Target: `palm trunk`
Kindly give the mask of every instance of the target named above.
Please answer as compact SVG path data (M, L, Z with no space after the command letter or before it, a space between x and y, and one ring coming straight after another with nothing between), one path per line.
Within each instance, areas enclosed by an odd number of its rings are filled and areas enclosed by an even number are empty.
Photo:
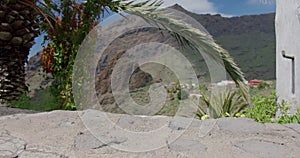
M24 54L20 53L22 52L16 48L6 49L0 48L1 52L0 63L0 95L1 93L0 100L3 102L11 101L16 99L28 90L27 86L25 84L25 76L24 65L26 61L28 53ZM28 52L30 50L26 49L28 50L24 50L24 52Z
M24 5L20 3L11 3L5 4L2 2L0 2L0 103L8 102L16 99L28 91L28 89L25 83L25 65L30 49L34 43L33 40L38 34L37 33L36 11L30 7Z

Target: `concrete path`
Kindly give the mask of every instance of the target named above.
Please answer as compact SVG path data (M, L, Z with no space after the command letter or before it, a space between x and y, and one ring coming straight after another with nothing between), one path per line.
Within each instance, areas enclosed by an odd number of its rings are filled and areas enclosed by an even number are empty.
M90 110L79 112L56 111L48 113L26 114L21 114L5 116L0 117L0 157L6 158L10 157L27 158L64 158L68 157L72 158L101 157L107 158L122 157L130 158L147 157L168 157L172 158L177 157L181 158L188 157L219 158L253 158L257 157L266 158L300 158L300 125L296 124L283 125L275 124L260 124L246 118L226 118L222 119L201 121L178 117L174 118L162 116L146 117L111 114ZM153 133L152 137L148 137L145 134ZM159 135L155 134L159 130Z

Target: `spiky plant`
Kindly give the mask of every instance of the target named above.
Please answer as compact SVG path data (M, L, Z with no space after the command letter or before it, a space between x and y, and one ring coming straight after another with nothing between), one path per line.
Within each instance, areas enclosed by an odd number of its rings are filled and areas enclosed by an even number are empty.
M207 116L211 118L232 117L234 117L242 113L249 104L247 102L243 97L238 91L234 91L227 89L227 90L223 92L219 92L218 94L212 94L214 95L210 98L206 95L204 94L200 97L201 103L196 114L199 118L202 118L203 116Z
M28 90L28 89L25 83L25 65L27 58L30 49L34 43L34 39L38 34L38 26L37 13L36 9L30 6L30 4L34 4L36 0L1 0L0 3L0 103L5 103L16 99Z

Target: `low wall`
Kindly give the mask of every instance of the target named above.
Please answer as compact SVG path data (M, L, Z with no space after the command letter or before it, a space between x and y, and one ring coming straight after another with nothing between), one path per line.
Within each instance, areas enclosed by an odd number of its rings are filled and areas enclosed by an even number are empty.
M232 118L214 119L202 121L179 117L175 118L163 116L156 116L152 117L146 116L135 116L111 114L90 110L78 112L56 111L48 113L28 114L21 114L5 116L0 117L0 157L17 157L21 158L44 157L71 157L164 157L234 157L262 157L266 158L297 157L300 155L300 125L296 124L283 125L275 124L263 124L257 123L250 119L244 118ZM163 126L169 133L169 137L162 137L165 133L161 132L160 135L148 138L140 139L143 133L155 132L155 130L160 130ZM123 134L129 131L135 134L135 140ZM178 138L171 140L172 135L180 133ZM110 120L106 123L99 120L103 120L104 116ZM153 146L156 142L161 142L160 146ZM152 149L152 150L137 152L145 149ZM121 131L126 128L126 132Z

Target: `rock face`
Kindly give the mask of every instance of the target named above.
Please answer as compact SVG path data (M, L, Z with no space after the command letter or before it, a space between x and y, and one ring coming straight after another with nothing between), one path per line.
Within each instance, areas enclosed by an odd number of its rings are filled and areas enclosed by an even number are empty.
M20 114L0 117L0 157L17 157L21 158L38 157L50 157L56 158L67 157L71 158L80 157L101 157L105 158L120 157L164 157L169 158L180 157L229 157L227 158L238 157L252 158L261 157L266 158L299 157L300 153L300 124L294 124L283 125L275 124L263 124L257 123L250 119L244 118L226 118L214 120L208 120L202 121L179 117L175 119L170 117L162 116L135 116L111 114L90 110L85 111L72 112L62 111L56 111L48 113L30 114ZM98 132L92 132L86 128L91 127L87 120L94 121L103 118L96 117L102 115L110 119L111 123L115 123L112 128L117 127L136 132L136 139L131 139L122 133L118 133L118 130L110 131L119 137L106 137L104 131L109 131L110 126L103 126L96 128ZM171 134L185 132L173 141L169 141L169 138L153 137L143 140L138 139L140 132L145 132L160 128L161 126L165 126ZM130 144L140 143L141 141L144 143L137 146L146 147L159 141L163 142L161 146L148 151L138 152L132 152L135 150L120 150L120 146ZM104 136L102 139L97 139L102 133Z
M98 80L96 86L96 90L99 95L98 94L100 104L110 104L114 103L111 86L111 80L112 72L116 64L121 57L123 55L127 52L125 51L119 51L121 52L117 52L115 56L109 62L108 66L106 66L104 70L98 75ZM144 86L152 81L152 78L150 74L144 72L137 67L136 68L130 79L129 84L130 89L136 89ZM125 67L130 67L134 69L134 63L123 63L121 64ZM123 73L122 72L118 73L119 76L125 76L121 74Z
M42 55L41 57L42 53L40 52L39 51L36 55L31 57L28 62L26 67L25 68L26 76L27 78L31 78L34 74L35 76L36 71L37 73L38 71L41 67L41 59Z
M29 96L33 97L34 96L41 90L41 86L43 88L45 88L50 85L51 81L51 74L46 74L48 73L44 72L41 66L41 57L42 53L40 52L34 56L30 58L25 68L26 78L26 84L29 85Z

